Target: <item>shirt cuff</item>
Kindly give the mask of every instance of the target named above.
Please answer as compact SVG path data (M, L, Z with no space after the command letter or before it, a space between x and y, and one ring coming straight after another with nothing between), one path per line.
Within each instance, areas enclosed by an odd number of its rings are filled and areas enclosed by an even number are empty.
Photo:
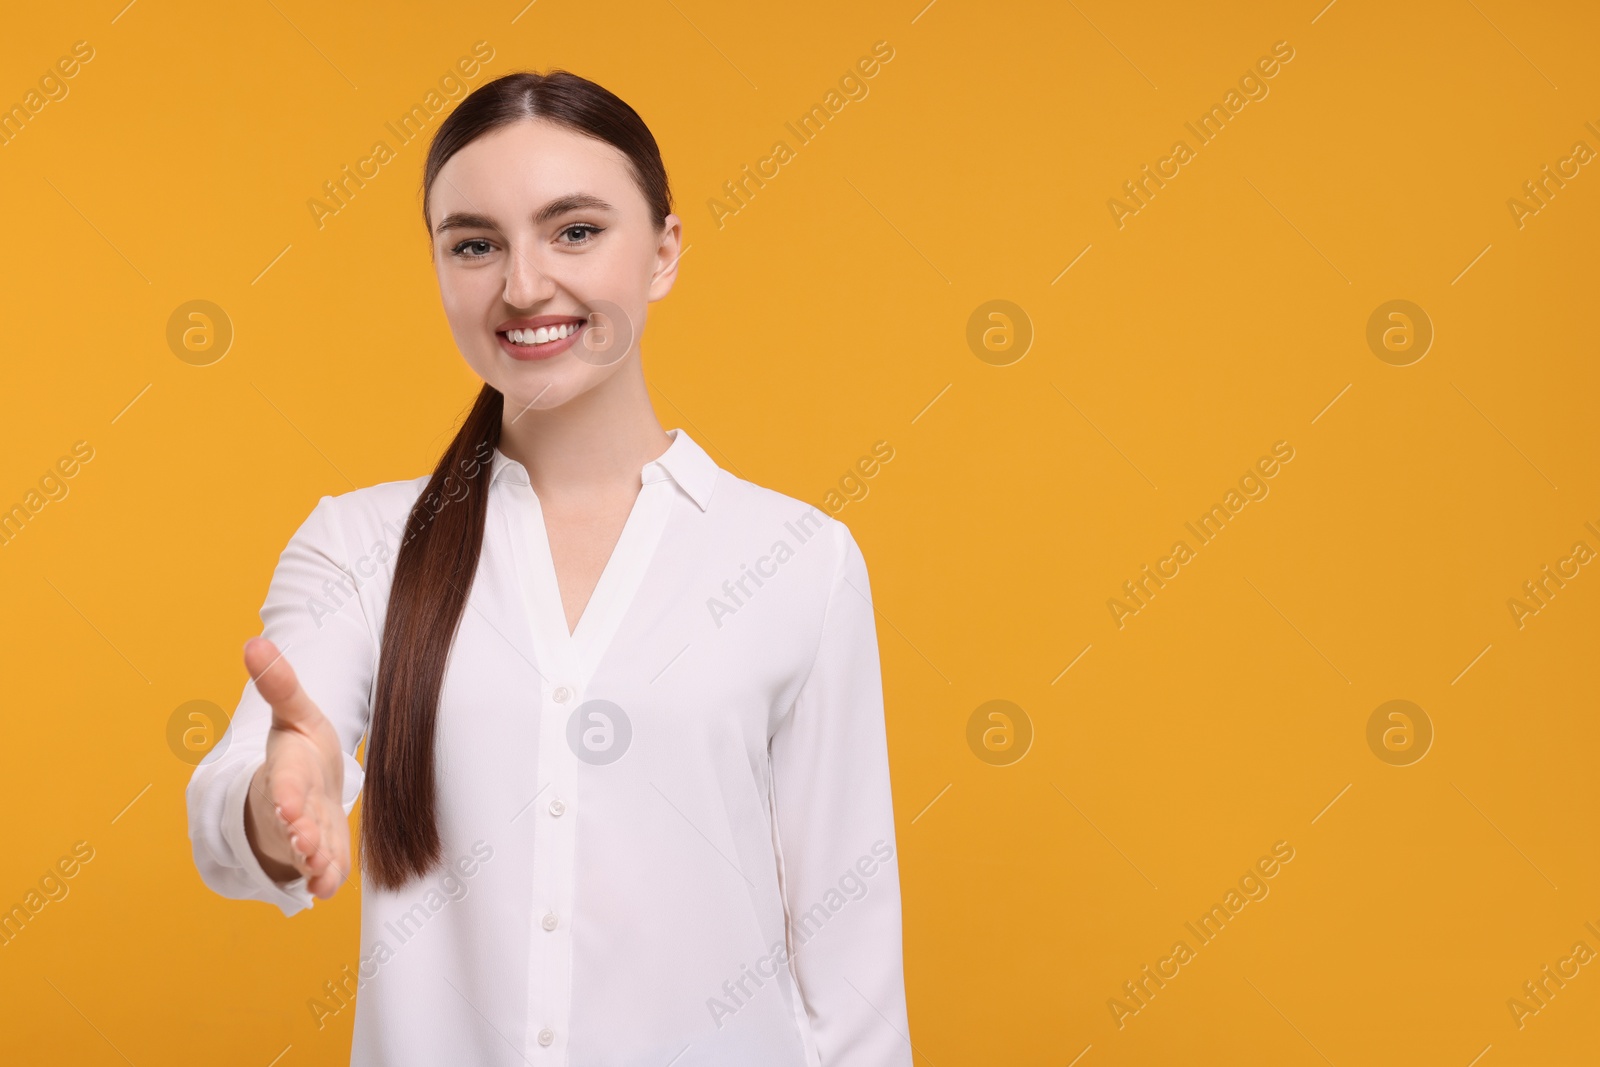
M261 760L248 765L231 782L225 795L222 817L222 833L233 852L235 860L254 890L253 897L275 904L288 916L311 907L315 899L307 888L307 880L303 875L287 883L278 883L264 870L248 840L245 827L245 804L248 790L256 772L265 761Z

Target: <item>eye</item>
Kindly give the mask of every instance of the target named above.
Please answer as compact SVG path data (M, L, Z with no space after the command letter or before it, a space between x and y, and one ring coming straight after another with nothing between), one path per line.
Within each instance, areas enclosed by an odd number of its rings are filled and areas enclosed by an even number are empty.
M464 259L481 258L489 253L493 246L487 239L479 238L473 238L462 241L450 249L451 254Z
M603 232L603 228L589 224L574 224L563 229L560 234L564 236L575 233L581 234L581 239L560 242L573 246L589 243L593 240L593 235Z

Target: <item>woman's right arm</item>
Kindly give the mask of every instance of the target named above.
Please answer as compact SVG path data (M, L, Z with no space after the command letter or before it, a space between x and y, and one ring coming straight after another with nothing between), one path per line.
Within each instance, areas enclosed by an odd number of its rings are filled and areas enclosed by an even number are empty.
M251 640L244 650L249 680L224 737L196 769L187 790L189 830L197 868L205 884L226 897L270 901L288 915L312 905L314 897L329 897L350 871L349 813L360 793L364 773L353 755L366 729L378 646L345 563L351 553L339 520L340 501L324 496L290 540L278 561L261 613L265 641Z

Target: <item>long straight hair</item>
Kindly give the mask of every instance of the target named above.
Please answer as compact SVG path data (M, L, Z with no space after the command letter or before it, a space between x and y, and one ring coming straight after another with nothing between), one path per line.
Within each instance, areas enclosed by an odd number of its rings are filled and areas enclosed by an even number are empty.
M434 752L437 713L448 658L476 571L484 537L493 451L501 439L504 396L486 382L410 513L395 567L382 639L366 754L361 838L364 868L374 885L391 891L437 867L443 856L438 826ZM559 69L545 73L515 72L486 83L468 95L435 131L426 160L422 185L423 218L432 241L428 196L441 169L453 155L482 135L516 122L540 118L607 143L624 153L659 231L672 209L667 176L656 141L642 119L627 103L594 82Z

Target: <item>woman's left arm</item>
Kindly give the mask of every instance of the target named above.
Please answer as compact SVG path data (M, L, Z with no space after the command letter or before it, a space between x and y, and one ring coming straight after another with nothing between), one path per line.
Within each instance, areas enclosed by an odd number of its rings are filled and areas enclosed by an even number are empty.
M816 658L790 710L773 735L770 747L783 888L789 917L790 952L823 1067L910 1067L912 1062L903 978L901 898L877 634L865 561L849 529L834 519L831 524L838 562L833 575Z

